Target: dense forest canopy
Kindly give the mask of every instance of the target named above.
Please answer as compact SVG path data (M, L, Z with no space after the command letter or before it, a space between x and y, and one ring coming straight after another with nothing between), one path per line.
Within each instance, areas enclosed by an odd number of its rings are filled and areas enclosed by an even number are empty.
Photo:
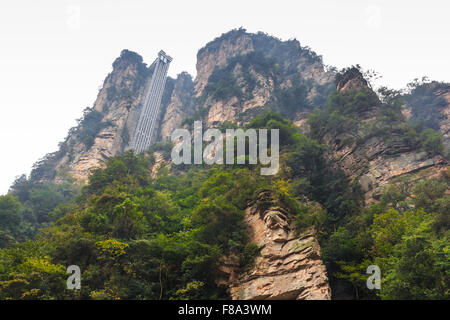
M448 298L450 248L448 240L450 197L446 193L450 180L450 171L446 171L440 178L409 184L399 182L384 191L380 202L365 208L361 207L361 192L356 183L348 180L342 172L329 165L325 158L327 147L300 133L292 123L276 113L268 113L255 118L246 128L279 128L283 143L281 149L281 169L276 176L262 177L254 165L162 167L156 178L150 178L149 169L155 160L151 152L135 155L130 151L109 160L105 168L96 170L89 179L89 183L78 193L68 185L32 184L23 179L16 181L11 194L0 197L1 244L0 257L0 298L5 299L65 299L69 298L98 299L205 299L228 298L225 290L215 284L217 265L223 255L235 254L239 256L242 270L251 266L259 251L258 246L248 241L243 217L248 201L254 199L260 190L271 190L280 205L289 210L295 218L298 230L308 226L315 226L319 232L323 255L332 284L338 284L336 293L362 298L376 298L364 285L366 266L375 262L384 270L383 285L377 296L392 299L427 298ZM77 264L83 271L83 285L80 291L66 290L66 266ZM331 96L330 106L336 97Z

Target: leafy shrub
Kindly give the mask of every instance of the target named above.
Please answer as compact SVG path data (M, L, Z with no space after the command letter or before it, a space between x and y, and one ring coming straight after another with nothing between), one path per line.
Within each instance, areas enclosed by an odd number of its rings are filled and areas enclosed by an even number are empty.
M103 129L111 125L111 123L107 122L103 122L103 114L100 112L92 108L86 108L83 112L83 117L78 120L79 126L78 137L81 142L85 144L87 150L94 144L94 140L98 133Z

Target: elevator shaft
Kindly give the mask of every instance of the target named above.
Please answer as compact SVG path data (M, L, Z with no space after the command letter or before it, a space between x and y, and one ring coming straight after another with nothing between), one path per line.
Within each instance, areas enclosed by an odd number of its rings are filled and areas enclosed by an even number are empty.
M148 149L152 143L154 138L157 119L159 114L163 94L166 81L167 73L172 58L163 51L161 50L158 54L158 58L153 62L154 70L152 77L150 78L145 92L145 96L139 120L132 141L131 147L138 153L139 153Z

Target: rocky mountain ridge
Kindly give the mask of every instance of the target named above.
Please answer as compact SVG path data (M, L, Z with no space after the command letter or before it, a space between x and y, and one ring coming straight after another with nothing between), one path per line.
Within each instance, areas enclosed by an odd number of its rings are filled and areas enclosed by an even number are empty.
M396 177L423 172L422 178L436 176L448 166L448 162L443 155L431 153L407 142L402 138L403 128L406 124L406 120L402 116L400 110L394 111L388 117L397 118L391 125L391 129L388 138L383 130L367 134L367 128L376 128L378 119L382 117L380 113L383 107L381 102L361 74L356 68L351 68L338 79L336 84L338 93L364 93L373 98L368 106L355 111L354 115L358 116L358 123L354 129L343 132L332 131L323 136L323 142L332 147L331 157L337 162L338 166L344 170L351 179L357 179L365 193L366 200L371 200L379 195L383 187ZM442 121L444 131L446 122ZM434 169L425 172L429 167Z
M320 57L306 47L301 47L297 40L282 41L262 33L255 34L247 33L243 28L229 32L209 43L198 52L197 75L194 82L188 73L182 73L175 79L168 77L161 107L158 134L160 140L168 140L172 131L182 126L183 122L191 122L195 119L203 118L206 127L218 125L227 121L243 125L257 114L265 110L274 109L281 112L299 125L304 124L309 111L324 104L327 96L333 89L334 71L326 71ZM153 72L143 63L142 57L125 49L114 63L112 72L107 76L94 104L91 112L98 113L102 126L90 134L91 143L87 144L80 140L79 133L83 133L83 122L71 130L67 138L56 153L50 154L39 162L34 173L34 180L43 181L63 181L69 177L79 182L85 182L91 169L101 167L106 160L126 150L138 121L146 82ZM226 86L231 83L233 88L224 94L218 93L221 86ZM300 104L295 101L295 95L302 97ZM290 105L284 110L280 109L284 105Z

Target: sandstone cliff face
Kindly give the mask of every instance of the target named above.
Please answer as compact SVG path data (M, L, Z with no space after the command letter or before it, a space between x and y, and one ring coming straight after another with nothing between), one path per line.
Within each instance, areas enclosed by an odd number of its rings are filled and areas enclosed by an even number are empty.
M442 111L442 118L440 126L439 131L441 135L444 140L444 145L447 151L450 152L450 88L446 91L436 93L440 95L446 100L447 104L445 107Z
M197 57L197 62L196 66L197 72L197 76L195 82L195 90L196 96L200 96L208 81L208 79L216 67L221 67L225 65L229 59L237 55L241 55L254 51L252 39L248 33L237 31L232 31L227 34L228 37L219 38L210 43L198 52Z
M363 91L365 92L370 91L368 83L361 74L357 68L351 68L346 71L343 75L338 77L336 85L337 91L342 92L346 92L352 90L359 91Z
M113 63L113 71L107 76L94 104L92 110L100 117L99 123L88 125L99 127L98 132L90 132L92 143L88 145L83 140L86 130L92 130L92 128L83 128L83 122L76 127L72 129L67 138L61 145L60 150L49 160L50 170L55 173L38 179L41 180L52 180L56 182L60 182L70 178L82 183L87 180L92 169L101 168L108 159L126 150L129 146L141 112L145 86L153 71L144 64L141 57L136 53L124 50L119 58ZM160 119L166 114L165 128L160 129L166 131L172 120L169 115L180 114L184 116L183 112L188 112L187 108L181 108L183 104L187 104L185 95L192 96L193 86L190 76L183 74L177 80L167 79L161 107ZM157 121L157 131L161 122ZM167 108L168 114L164 113ZM180 107L180 111L176 110Z
M440 123L440 130L439 128L440 133L443 138L443 142L445 147L448 152L450 152L450 87L446 90L440 91L436 93L437 95L441 96L445 99L446 103L446 105L442 110L441 112L442 116Z
M320 58L307 48L302 48L297 40L283 41L261 33L251 34L242 29L229 32L209 43L198 52L197 75L195 83L187 73L180 74L176 80L168 78L161 108L160 118L157 124L157 139L168 140L173 130L180 127L183 120L192 116L203 109L207 109L206 116L202 117L207 128L228 121L240 124L245 124L261 111L271 109L278 111L283 107L280 96L300 82L304 85L305 105L293 106L299 110L286 111L284 115L290 118L305 129L304 123L307 115L312 108L323 102L330 90L334 73L326 72ZM87 146L80 138L82 127L74 128L58 152L46 164L46 168L54 173L36 178L38 180L50 180L59 182L71 177L80 182L86 181L92 169L100 167L110 158L126 150L134 132L140 114L145 86L152 72L144 63L138 54L125 50L113 65L113 71L107 76L92 108L102 116L100 129L90 138L94 141ZM242 96L231 96L222 99L206 94L202 97L214 71L228 65L230 58L253 54L263 62L271 62L263 68L249 58L247 64L237 63L233 66L232 77L242 92Z
M248 98L244 100L234 96L224 100L218 99L220 100L210 99L206 102L210 104L209 111L205 119L206 125L213 126L228 121L242 125L250 120L252 116L258 113L259 109L264 108L271 98L275 87L273 79L265 77L254 70L255 69L250 68L249 72L256 80L258 84L254 89L250 89L244 81L245 73L239 64L232 73L241 89L248 94ZM249 112L250 117L244 117L242 116ZM256 113L250 111L256 109Z
M261 249L260 256L257 257L253 267L246 271L239 271L238 264L235 257L226 257L220 269L221 275L219 282L223 285L227 286L233 299L245 300L264 299L281 299L322 300L331 298L331 293L325 268L321 260L320 247L317 240L314 229L303 230L299 235L294 229L289 212L276 205L263 209L258 207L257 202L250 204L246 211L246 219L250 240L258 245ZM270 201L270 191L260 193L258 201Z
M142 62L142 58L136 54L128 51L123 51L120 58L113 63L113 71L107 76L94 104L93 109L102 115L103 128L95 135L92 146L86 146L79 138L79 134L70 135L67 141L68 151L56 165L56 172L64 171L78 181L84 181L89 177L90 169L100 167L105 161L123 151L129 141L138 119L145 83L150 73ZM64 178L58 173L56 177L57 181ZM84 128L78 128L79 132Z
M279 68L286 68L291 75L299 74L305 79L311 79L321 84L326 84L332 82L334 78L334 72L327 72L324 67L321 58L307 47L302 47L297 40L282 41L276 38L260 32L256 34L248 33L243 29L229 31L207 44L204 48L200 49L197 55L197 73L195 89L196 95L200 96L208 81L209 76L213 73L214 69L225 66L230 58L241 55L245 55L252 52L260 52L268 57L272 57L280 64Z
M348 144L348 138L354 138L362 135L363 127L375 122L378 116L377 111L381 102L378 102L366 110L362 111L358 114L360 122L354 132L347 132L337 135L332 133L325 136L324 142L333 148L330 156L337 161L337 165L345 171L350 178L358 180L365 192L366 200L371 201L373 197L377 197L383 186L389 183L394 178L407 174L411 174L431 168L425 172L430 177L449 165L442 155L433 155L407 144L400 138L400 134L394 130L388 140L380 134L371 137L362 143L358 143L356 138L352 143ZM351 90L373 93L360 73L356 69L351 69L338 81L337 86L339 92L345 92Z
M285 107L277 94L300 83L305 86L305 97L308 103L300 103L284 115L301 124L305 118L305 109L310 109L321 106L332 88L334 72L327 72L320 58L307 48L301 47L297 40L283 41L261 33L251 34L240 28L227 33L207 44L197 55L197 76L195 82L195 94L197 98L201 97L205 100L197 106L209 109L204 121L208 127L227 121L242 124L247 122L264 109L278 110ZM232 70L230 76L242 92L218 98L213 96L213 92L207 91L213 73L228 68ZM252 55L249 60L244 57ZM317 98L321 96L323 100Z
M170 140L171 135L174 130L181 127L181 124L183 120L193 115L195 111L194 107L194 84L192 78L188 73L185 72L178 75L167 107L163 115L160 130L160 136L163 141Z

